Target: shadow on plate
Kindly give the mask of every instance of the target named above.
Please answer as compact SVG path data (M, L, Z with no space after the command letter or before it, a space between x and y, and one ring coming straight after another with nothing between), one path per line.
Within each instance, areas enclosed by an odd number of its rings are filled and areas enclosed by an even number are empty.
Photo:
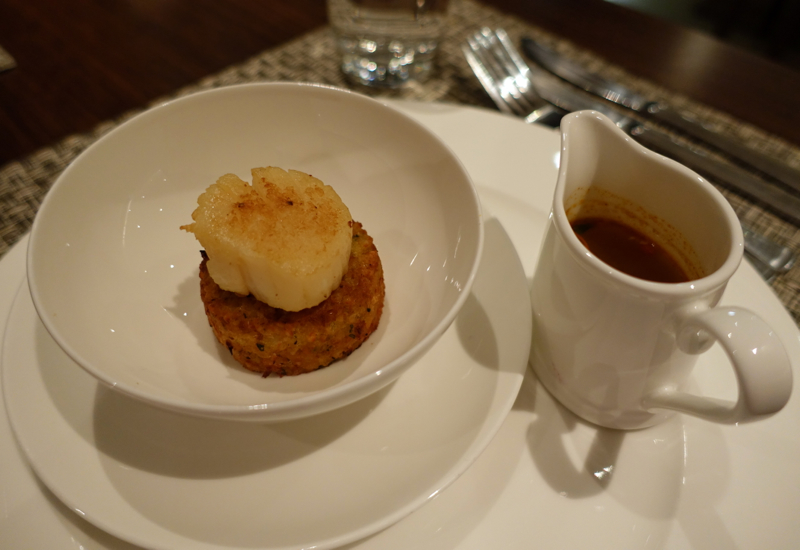
M103 453L113 459L134 468L162 475L181 478L206 479L233 477L275 468L314 452L342 436L359 423L381 401L392 385L356 403L330 412L304 419L271 424L204 419L173 413L144 404L109 389L98 387L95 399L93 424L95 445Z
M141 550L141 548L113 536L100 529L87 521L65 505L36 477L36 483L43 497L54 510L54 515L67 532L65 536L65 544L86 550ZM20 528L30 528L26 523L20 523Z
M531 371L526 378L515 408L531 412L534 418L528 428L527 441L530 454L544 481L560 496L578 500L590 498L603 493L634 513L634 521L653 520L652 526L666 526L659 535L653 531L651 535L667 537L669 529L667 520L678 520L687 531L700 521L696 518L709 516L704 528L719 527L713 540L730 540L714 509L726 486L729 473L729 459L720 427L678 415L659 425L640 430L625 431L602 428L583 421L558 403L539 383ZM644 523L638 526L648 530Z
M470 294L465 302L459 315L455 320L456 332L463 348L475 362L489 369L498 370L500 358L497 339L486 311L474 294Z
M38 363L44 384L53 402L66 422L85 440L107 456L130 467L168 476L191 478L224 478L272 468L299 458L329 444L357 425L391 390L392 385L356 403L328 413L304 419L274 424L210 420L171 412L154 407L102 386L64 353L52 339L42 324L37 321L36 340ZM298 438L287 435L297 432Z

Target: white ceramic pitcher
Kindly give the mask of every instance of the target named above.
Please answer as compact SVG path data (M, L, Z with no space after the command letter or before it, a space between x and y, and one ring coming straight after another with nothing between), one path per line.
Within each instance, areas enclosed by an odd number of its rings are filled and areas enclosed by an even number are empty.
M717 422L730 423L763 418L782 409L790 397L793 373L783 344L766 323L753 313L738 307L715 307L743 257L743 238L739 221L727 201L710 183L688 169L639 145L599 112L583 111L567 115L562 122L561 164L550 219L532 284L531 297L534 316L534 329L531 365L543 384L563 405L590 422L610 428L631 429L655 425L679 411ZM639 279L612 268L588 251L572 230L570 220L592 208L607 208L622 215L645 232L652 230L668 235L674 252L692 262L704 275L686 283L660 283ZM727 353L738 382L738 400L727 402L685 392L685 385L698 355L708 350L717 341Z

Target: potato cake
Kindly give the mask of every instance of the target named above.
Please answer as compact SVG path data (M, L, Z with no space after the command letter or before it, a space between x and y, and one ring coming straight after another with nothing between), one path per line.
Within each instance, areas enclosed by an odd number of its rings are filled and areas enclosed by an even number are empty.
M349 355L363 343L376 329L382 314L385 291L382 266L373 240L358 222L352 222L352 244L348 267L339 285L326 300L316 306L297 311L288 311L272 307L250 295L244 296L220 289L209 274L206 265L208 259L204 251L200 268L201 296L209 322L218 341L227 347L235 359L247 369L264 374L295 375L316 370Z

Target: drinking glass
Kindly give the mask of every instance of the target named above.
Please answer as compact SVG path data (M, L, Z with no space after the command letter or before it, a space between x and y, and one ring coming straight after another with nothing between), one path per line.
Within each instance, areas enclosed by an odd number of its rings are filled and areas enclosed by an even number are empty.
M354 82L374 87L398 88L414 81L423 82L429 78L433 70L438 44L447 15L448 0L327 0L329 20L337 36L337 47L340 54L342 71Z

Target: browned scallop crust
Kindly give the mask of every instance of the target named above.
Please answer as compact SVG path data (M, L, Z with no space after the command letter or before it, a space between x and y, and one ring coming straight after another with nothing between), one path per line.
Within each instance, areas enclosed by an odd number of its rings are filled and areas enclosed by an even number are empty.
M363 229L360 223L354 221L351 254L348 267L339 287L325 301L314 307L295 312L274 308L249 296L242 296L220 289L210 276L206 267L207 257L204 252L200 268L201 296L209 322L218 340L229 349L235 359L247 369L264 374L295 375L315 370L347 356L360 346L376 329L382 313L385 291L381 262L371 237Z

